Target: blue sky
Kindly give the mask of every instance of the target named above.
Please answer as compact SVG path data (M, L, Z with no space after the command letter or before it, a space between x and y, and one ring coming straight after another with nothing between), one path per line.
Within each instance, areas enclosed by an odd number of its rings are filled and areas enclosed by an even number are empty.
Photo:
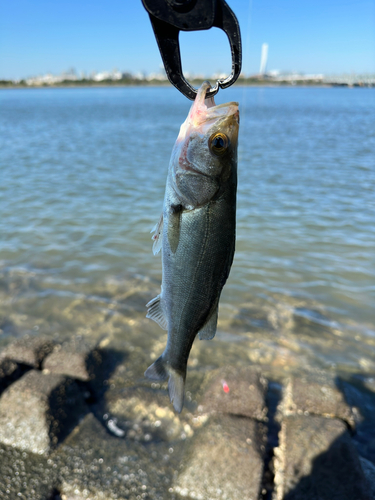
M71 67L86 72L117 69L134 72L143 71L148 73L158 71L161 60L149 20L140 0L53 0L4 0L0 5L0 79L20 78L50 72L57 74ZM259 70L261 44L269 43L268 69L309 73L375 73L375 0L227 0L239 19L243 44L243 71L247 74L255 74ZM230 73L231 64L229 47L225 34L216 28L205 32L181 33L181 43L184 71L208 74L218 71Z

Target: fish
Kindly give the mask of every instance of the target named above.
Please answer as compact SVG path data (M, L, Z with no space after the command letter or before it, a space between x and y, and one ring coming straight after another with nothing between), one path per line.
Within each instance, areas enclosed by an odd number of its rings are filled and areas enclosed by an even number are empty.
M228 278L234 255L235 244L237 174L237 153L239 122L238 102L216 105L213 97L206 99L206 93L210 86L210 82L204 82L199 89L186 119L182 125L171 155L167 178L162 215L153 230L153 251L155 255L162 249L162 276L161 293L147 304L147 316L168 332L166 347L162 355L146 370L145 375L148 379L162 381L168 379L169 398L175 410L180 413L183 407L187 364L191 348L197 335L199 339L210 340L216 335L220 294Z

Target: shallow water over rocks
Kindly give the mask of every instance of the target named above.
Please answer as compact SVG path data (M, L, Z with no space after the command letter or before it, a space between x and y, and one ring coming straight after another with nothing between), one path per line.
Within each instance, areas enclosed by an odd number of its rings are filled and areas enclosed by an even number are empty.
M59 443L69 462L63 464L38 455L24 460L28 452L3 444L2 474L15 484L18 472L38 471L38 484L27 483L23 498L76 498L90 498L88 484L105 493L104 484L122 482L129 498L143 498L152 483L150 498L167 498L187 492L194 497L188 469L183 449L192 450L198 430L208 428L202 442L208 442L223 422L205 420L198 410L210 374L228 366L240 371L252 367L268 381L266 404L270 421L264 430L262 418L248 428L260 445L254 459L267 473L259 472L265 500L271 490L287 492L293 482L279 474L274 482L271 464L283 437L297 431L291 419L309 415L287 415L277 424L276 408L293 378L309 377L321 386L328 377L344 396L356 425L353 437L344 437L344 445L358 451L369 472L375 460L374 414L375 342L374 316L375 183L373 122L375 95L372 89L230 89L218 97L241 102L237 244L236 258L221 300L217 336L211 341L195 341L189 361L185 410L179 417L172 412L164 386L151 385L143 376L144 371L164 349L166 334L145 316L145 304L160 292L161 260L152 256L150 230L160 215L169 154L189 105L172 89L40 89L0 91L0 349L2 353L14 339L44 337L59 344L79 338L79 342L101 343L113 367L99 386L77 378L88 413L80 425ZM1 390L5 391L30 371L24 357L0 366ZM94 447L113 450L109 466L89 447L90 435L99 434ZM333 414L328 418L340 421L326 426L331 436L341 435L343 416ZM305 438L328 416L316 409L318 420L306 425ZM115 459L121 479L107 470ZM150 456L163 462L160 470L150 464ZM58 357L45 370L59 365ZM187 466L178 480L180 464ZM309 487L300 477L300 488ZM55 469L62 470L56 481ZM316 442L316 451L325 446ZM260 448L266 435L265 450Z

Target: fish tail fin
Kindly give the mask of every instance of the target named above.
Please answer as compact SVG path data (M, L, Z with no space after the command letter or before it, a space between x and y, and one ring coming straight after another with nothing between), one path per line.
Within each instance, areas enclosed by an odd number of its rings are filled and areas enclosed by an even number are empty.
M168 385L169 394L170 400L173 405L175 410L179 413L181 413L183 407L184 401L184 395L185 377L180 373L173 369L170 369L170 375Z
M163 381L169 377L168 387L170 400L173 405L175 410L180 414L183 408L184 398L185 374L183 374L173 368L166 363L162 355L145 371L145 375L148 379Z

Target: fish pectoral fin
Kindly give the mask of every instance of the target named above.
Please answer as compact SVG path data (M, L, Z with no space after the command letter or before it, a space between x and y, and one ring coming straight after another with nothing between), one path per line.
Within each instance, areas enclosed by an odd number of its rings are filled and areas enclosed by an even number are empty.
M152 249L153 250L153 254L156 255L160 250L162 246L162 242L163 222L163 215L162 213L158 222L153 228L150 233L153 233L152 240L154 241Z
M211 340L215 336L217 328L218 312L218 305L216 305L210 317L198 334L200 340Z
M168 322L164 310L162 306L162 300L160 295L159 295L146 304L146 306L148 309L146 317L155 321L163 330L168 330Z
M179 244L180 236L181 214L182 208L181 204L176 206L171 206L171 212L168 218L168 225L167 232L169 245L172 253L176 253L177 248Z

